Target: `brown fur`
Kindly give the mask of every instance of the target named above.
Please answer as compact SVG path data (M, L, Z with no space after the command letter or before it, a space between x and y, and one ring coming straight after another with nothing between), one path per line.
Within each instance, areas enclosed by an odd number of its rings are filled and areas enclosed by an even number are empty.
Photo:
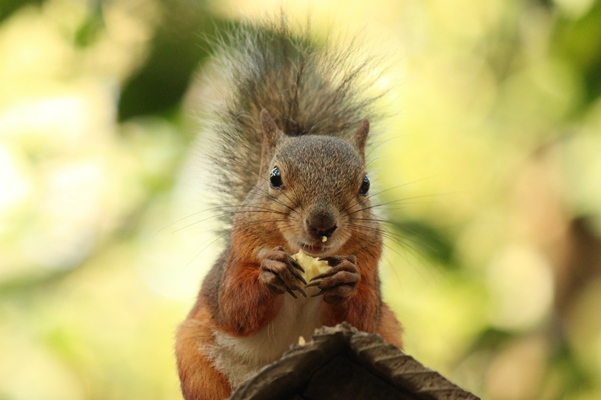
M400 325L389 308L381 299L378 265L382 249L382 233L367 196L361 190L366 171L365 146L370 124L364 119L369 101L358 97L357 75L363 69L349 67L338 54L316 56L316 50L307 45L307 38L296 40L284 24L268 34L247 35L242 42L256 44L256 48L238 50L228 60L234 63L235 90L216 130L220 133L220 151L214 155L214 167L219 174L219 192L228 206L237 206L230 216L227 247L206 277L194 307L177 332L176 352L182 391L186 400L222 399L228 396L235 385L267 363L275 360L301 335L310 335L313 329L321 325L333 326L345 321L366 332L378 333L391 343L401 346ZM309 297L304 297L297 267L288 257L302 249L318 257L330 257L330 269L305 289ZM273 186L271 174L275 170L283 184Z
M181 384L182 392L185 399L208 400L225 399L231 394L231 388L227 380L221 373L216 370L204 352L200 351L202 345L210 344L213 340L210 328L210 317L202 305L197 312L189 317L185 322L180 325L177 336L176 351L178 358L178 367Z
M263 261L270 250L279 246L288 254L296 253L299 249L293 237L310 238L302 218L319 204L321 208L333 209L339 227L330 240L343 243L332 255L353 255L359 279L355 285L347 286L335 276L330 278L333 285L351 292L350 296L337 297L334 289L333 301L321 305L320 324L332 326L345 321L366 332L379 333L391 343L401 345L400 326L390 309L381 300L378 266L382 245L382 235L378 224L373 219L367 198L356 197L364 168L358 149L340 139L307 136L302 138L285 138L273 144L273 157L268 163L280 165L288 191L269 189L268 177L264 178L248 196L234 220L229 246L206 279L196 304L185 323L179 328L177 350L183 394L187 400L201 398L209 393L215 400L230 390L228 381L214 365L209 352L202 350L215 345L215 331L234 337L252 337L268 326L281 311L284 297L290 294L273 291L260 279L264 270ZM361 221L359 228L353 226L353 218ZM209 376L214 379L219 383L208 383Z

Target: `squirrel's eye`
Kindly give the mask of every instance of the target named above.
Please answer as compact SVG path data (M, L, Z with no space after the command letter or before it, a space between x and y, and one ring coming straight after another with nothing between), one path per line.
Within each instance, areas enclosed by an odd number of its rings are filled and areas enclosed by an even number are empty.
M370 188L370 181L367 175L364 175L359 191L359 195L366 196Z
M272 170L270 176L270 186L274 189L281 189L283 185L283 183L280 170L276 165Z

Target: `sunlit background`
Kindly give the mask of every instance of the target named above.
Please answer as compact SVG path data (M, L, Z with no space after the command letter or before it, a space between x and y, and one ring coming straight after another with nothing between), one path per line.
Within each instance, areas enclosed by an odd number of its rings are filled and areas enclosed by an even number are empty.
M381 270L385 297L406 327L406 352L485 399L601 399L601 2L593 0L373 0L369 1L319 1L306 8L288 1L289 19L303 21L310 12L315 38L324 38L332 28L342 36L360 35L362 44L384 59L386 68L378 84L388 92L380 107L389 116L377 125L379 144L372 153L372 179L379 183L389 239ZM233 27L244 17L254 20L278 12L279 2L231 0L0 0L0 400L180 399L172 347L175 328L191 307L201 279L220 249L209 229L203 171L198 162L204 146L196 139L203 102L202 76L215 32Z

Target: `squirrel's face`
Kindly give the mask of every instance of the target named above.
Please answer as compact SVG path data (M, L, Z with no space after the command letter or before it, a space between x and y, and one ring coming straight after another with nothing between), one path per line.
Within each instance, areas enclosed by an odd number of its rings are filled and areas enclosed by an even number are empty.
M354 146L342 139L326 136L304 136L300 137L289 137L279 142L263 181L269 206L275 213L278 229L287 242L290 251L295 252L301 249L307 253L316 256L334 255L351 237L367 238L379 231L370 210L368 194L370 186L362 156Z

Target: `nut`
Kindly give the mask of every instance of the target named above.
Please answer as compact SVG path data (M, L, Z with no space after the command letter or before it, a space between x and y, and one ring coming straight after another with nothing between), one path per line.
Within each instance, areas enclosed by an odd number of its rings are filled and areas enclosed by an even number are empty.
M304 270L303 278L309 283L312 278L320 274L328 271L330 267L326 261L322 261L317 258L312 257L306 254L301 250L299 252L291 256Z

